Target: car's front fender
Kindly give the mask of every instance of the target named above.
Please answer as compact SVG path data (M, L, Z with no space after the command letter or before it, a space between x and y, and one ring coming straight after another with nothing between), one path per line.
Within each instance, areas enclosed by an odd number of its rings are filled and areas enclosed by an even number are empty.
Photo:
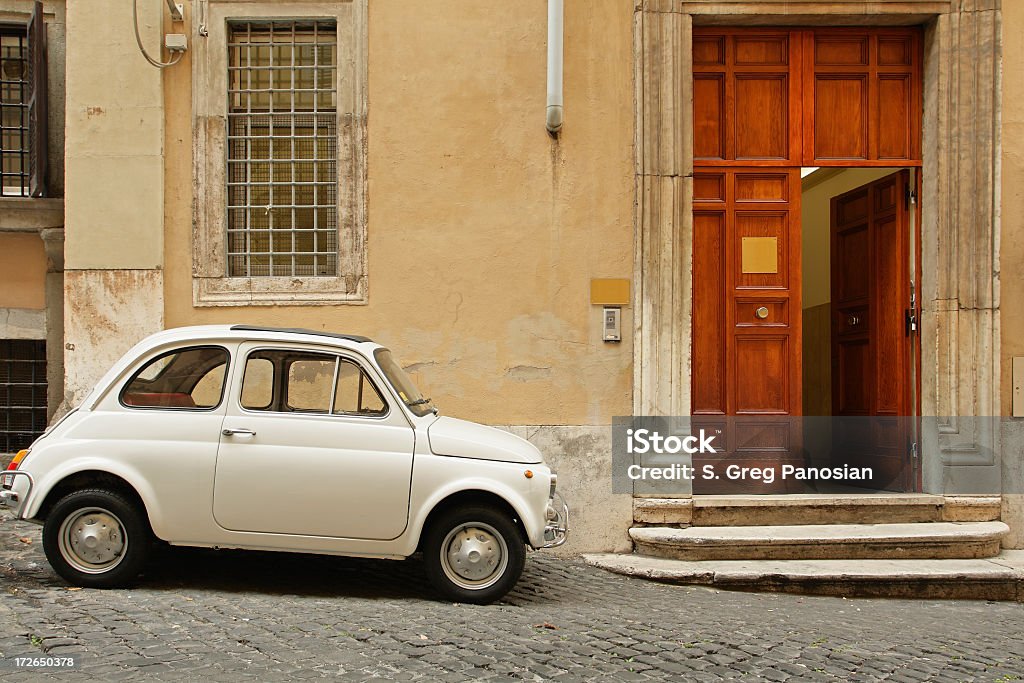
M432 455L418 455L415 462L410 505L410 520L408 535L413 545L417 544L430 513L446 500L456 495L477 491L498 497L512 508L522 523L531 546L538 547L544 544L545 515L550 485L550 471L545 464L531 464L527 465Z

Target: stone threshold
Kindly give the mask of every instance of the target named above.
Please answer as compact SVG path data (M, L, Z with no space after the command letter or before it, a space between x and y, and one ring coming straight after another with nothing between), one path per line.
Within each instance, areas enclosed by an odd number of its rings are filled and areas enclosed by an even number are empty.
M688 498L633 498L634 522L639 525L662 524L685 526L747 526L751 525L931 522L994 521L1001 518L1001 496L978 496L892 493L826 494L696 496Z
M727 590L766 591L851 597L872 597L934 599L971 599L1024 601L1024 550L1004 550L996 557L977 559L915 559L727 560L686 561L629 554L587 554L582 557L588 564L619 574L674 584L705 586Z

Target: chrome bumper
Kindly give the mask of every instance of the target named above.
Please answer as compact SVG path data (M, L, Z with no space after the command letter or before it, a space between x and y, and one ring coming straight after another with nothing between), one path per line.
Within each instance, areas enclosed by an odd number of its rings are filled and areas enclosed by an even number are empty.
M28 481L28 488L24 491L23 495L12 489L4 488L0 488L0 507L13 508L18 515L21 501L29 499L28 498L34 485L34 480L31 474L25 471L18 470L0 471L0 486L5 487L9 485L13 486L13 479L18 476L24 476Z
M540 549L552 548L560 546L566 542L569 529L569 509L559 492L554 492L548 504L548 509L547 513L548 521L545 527L544 534L545 544Z

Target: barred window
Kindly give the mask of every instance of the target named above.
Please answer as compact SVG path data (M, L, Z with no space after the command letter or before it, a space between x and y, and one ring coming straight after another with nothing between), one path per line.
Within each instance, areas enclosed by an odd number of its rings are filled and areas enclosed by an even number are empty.
M26 31L23 27L0 27L0 184L4 196L29 196L29 151L30 147L28 102L29 96L28 50Z
M47 395L46 342L34 340L6 340L0 340L0 453L14 452L27 447L47 428Z
M287 276L328 277L338 276L338 178L337 81L337 30L335 21L292 21L231 22L228 34L227 273L229 277Z

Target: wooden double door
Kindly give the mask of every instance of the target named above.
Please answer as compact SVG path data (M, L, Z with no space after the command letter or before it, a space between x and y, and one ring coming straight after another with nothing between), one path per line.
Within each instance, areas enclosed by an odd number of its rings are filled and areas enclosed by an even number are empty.
M727 455L714 458L720 466L727 460L742 466L808 465L798 418L802 412L802 268L808 259L847 259L869 277L909 280L908 260L904 257L899 271L876 272L841 244L838 253L801 253L801 167L920 167L921 150L921 34L917 28L779 30L698 27L693 34L694 109L692 411L699 426L722 429ZM776 479L775 485L722 479L693 481L695 493L800 491L801 483ZM902 392L914 379L911 366L905 363L880 382L877 375L866 379L875 398L890 390ZM843 388L853 375L854 346L839 346L836 351L844 364L832 373L840 404L857 390ZM876 303L886 325L895 314L903 315L906 304L887 300ZM898 410L909 415L910 403L900 403ZM884 252L883 240L873 244Z

